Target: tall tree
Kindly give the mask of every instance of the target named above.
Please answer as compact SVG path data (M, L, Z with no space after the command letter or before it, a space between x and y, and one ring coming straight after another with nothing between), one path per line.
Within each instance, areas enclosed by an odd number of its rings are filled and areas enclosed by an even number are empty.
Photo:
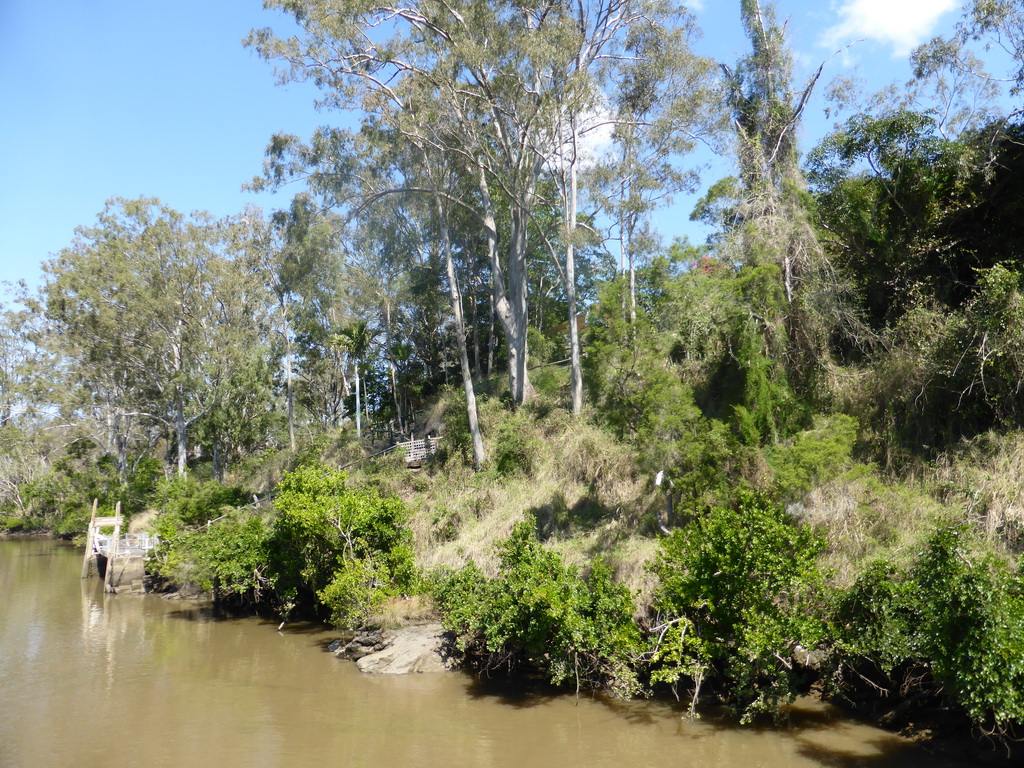
M190 434L196 424L212 411L225 389L231 363L220 354L235 347L258 349L260 321L268 300L259 280L241 277L232 227L201 213L188 218L149 198L109 201L94 227L77 229L75 242L43 267L47 277L40 293L50 331L42 343L62 359L67 378L63 409L71 415L95 408L107 426L110 453L116 456L119 473L124 476L133 431L141 426L160 429L173 438L173 457L178 473L185 473Z
M361 374L360 369L363 365L370 348L372 334L366 320L355 320L343 327L335 338L335 344L347 350L354 363L355 403L355 417L357 436L361 439L362 435L361 418L362 413L361 398Z
M210 294L210 315L200 321L203 332L199 354L203 385L208 392L203 416L197 422L197 436L212 452L214 476L222 480L230 461L265 446L272 431L277 401L273 388L273 349L271 332L276 294L268 293L265 254L269 237L269 227L257 210L249 210L240 215L218 222L221 242L220 256L209 263L208 289Z
M21 381L24 373L23 367L29 356L28 344L22 332L26 311L8 308L4 303L0 302L0 429L15 422L16 410L23 398L21 390Z
M827 359L830 331L839 323L838 282L817 239L805 203L805 185L799 162L796 130L824 65L820 65L801 88L793 88L792 59L785 40L785 27L777 22L774 5L762 7L759 0L740 0L741 20L752 51L740 60L734 71L723 63L736 142L741 199L732 216L732 243L739 247L739 259L749 265L770 264L777 266L784 302L781 329L764 329L770 336L781 330L785 337L785 367L791 381L809 392Z
M293 199L288 210L275 212L272 218L272 234L264 252L268 260L264 270L277 301L277 330L283 344L282 359L290 450L294 453L296 449L295 379L296 347L296 327L302 314L301 305L304 298L316 289L325 267L329 268L331 255L338 250L337 223L319 212L308 194L302 193Z
M638 259L650 241L645 221L654 209L669 202L675 193L692 189L698 180L696 172L681 166L680 161L698 141L713 142L720 132L723 115L718 107L721 99L712 61L692 55L689 46L698 33L691 19L682 15L674 28L665 29L661 34L639 34L631 36L628 44L634 63L617 74L617 86L614 91L612 149L596 170L595 194L614 222L620 247L620 272L627 276L629 287L629 313L632 320L636 318L636 271Z
M419 0L411 6L384 6L359 0L343 4L276 1L269 3L294 15L303 33L298 38L280 39L270 30L255 31L248 40L267 58L283 59L289 66L283 78L312 79L324 91L327 106L360 108L376 116L386 109L414 117L403 127L403 135L457 159L478 188L476 206L487 245L495 311L504 331L509 359L509 381L514 403L525 402L532 394L527 371L528 279L529 236L547 153L537 149L552 146L550 111L571 70L583 73L621 58L629 31L671 16L670 7L654 0L602 0L573 4L538 5L512 0L486 2ZM507 223L499 233L499 207L508 209Z

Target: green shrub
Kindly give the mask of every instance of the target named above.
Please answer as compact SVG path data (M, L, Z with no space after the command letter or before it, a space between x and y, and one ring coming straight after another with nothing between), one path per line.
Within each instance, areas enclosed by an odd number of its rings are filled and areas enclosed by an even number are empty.
M501 476L528 475L532 473L535 461L540 451L539 439L535 436L530 414L521 411L513 413L506 413L495 428L492 436L491 451L494 470Z
M836 649L831 681L842 695L855 696L863 680L870 678L872 689L884 695L896 691L906 700L942 697L962 711L976 725L999 733L1024 723L1024 703L1019 692L1024 689L1024 584L1020 576L991 554L979 555L969 550L967 532L962 526L937 530L911 569L901 572L889 563L876 563L839 599L835 616Z
M274 585L286 613L298 607L324 608L337 618L362 615L360 606L368 604L351 585L361 572L367 589L400 592L410 590L416 581L407 511L399 499L385 498L370 490L347 488L345 473L310 462L283 477L275 502L277 513L270 535L270 565ZM354 598L350 609L342 605L346 593Z
M561 353L558 342L554 339L548 337L539 329L532 325L527 328L527 341L531 365L539 365L554 361Z
M912 581L900 577L898 570L890 563L875 560L850 588L840 594L837 601L836 616L841 627L840 638L841 655L847 663L859 664L859 660L867 660L888 679L897 668L923 656L921 631L922 619L920 598Z
M161 484L157 492L156 499L162 510L167 514L175 516L186 526L202 525L225 514L238 507L244 506L251 501L244 489L239 486L225 485L216 480L200 481L189 475L175 477Z
M341 566L336 570L330 583L317 594L319 601L330 610L330 622L338 627L357 627L366 625L383 606L387 598L392 595L393 585L386 573L382 573L377 565L370 559L351 559L343 562Z
M841 415L816 418L814 428L800 432L785 443L773 447L765 451L766 460L776 474L776 486L782 498L789 500L800 496L813 488L835 478L848 468L858 431L857 422L853 417Z
M938 531L911 574L924 606L922 628L924 647L932 661L932 671L943 686L944 694L962 708L976 724L1002 728L1012 723L1024 724L1024 611L1024 584L1019 573L1011 573L1005 564L992 555L972 556L966 549L964 528L946 529Z
M59 518L53 526L52 529L54 535L66 539L75 539L85 533L88 528L91 516L91 512L79 507L70 510Z
M745 495L735 506L714 508L693 523L666 538L652 568L659 581L654 601L657 618L652 656L655 680L674 684L684 677L692 678L696 689L707 674L723 680L732 705L746 721L759 712L777 712L780 704L792 700L799 690L799 679L790 659L797 645L813 649L823 637L823 626L816 613L823 581L815 562L824 545L805 527L796 527L780 507L759 496Z
M0 532L17 533L30 533L39 530L43 527L42 521L36 518L26 515L6 515L0 514Z
M540 668L554 685L572 681L576 686L605 687L627 696L638 688L631 663L639 650L639 631L632 619L634 601L626 588L612 581L610 568L598 561L586 577L564 564L558 555L542 548L536 536L534 520L518 523L509 538L499 544L500 567L497 577L488 580L473 564L439 578L433 592L444 615L444 626L460 636L462 648L477 659L484 668L514 667L526 663Z
M537 369L530 372L530 380L539 396L539 400L557 401L560 395L567 390L568 376L568 367L553 365ZM536 402L530 405L536 409Z
M267 575L268 549L268 528L260 517L253 515L228 517L203 526L191 528L180 526L180 519L168 516L157 525L162 543L148 566L151 573L168 580L178 586L206 591L217 590L220 596L233 598L239 602L249 604L261 602L270 585Z

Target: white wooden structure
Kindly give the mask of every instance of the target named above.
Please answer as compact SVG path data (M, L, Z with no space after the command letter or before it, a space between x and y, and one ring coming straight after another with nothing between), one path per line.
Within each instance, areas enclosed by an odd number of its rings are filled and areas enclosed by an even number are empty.
M143 558L160 543L158 537L147 533L129 533L122 535L123 518L121 514L121 502L117 503L114 516L97 516L98 499L94 499L87 535L81 575L83 579L91 576L94 571L101 575L101 560L103 564L102 572L105 591L114 592L123 580L141 582L144 572ZM113 533L104 533L101 529L113 527Z

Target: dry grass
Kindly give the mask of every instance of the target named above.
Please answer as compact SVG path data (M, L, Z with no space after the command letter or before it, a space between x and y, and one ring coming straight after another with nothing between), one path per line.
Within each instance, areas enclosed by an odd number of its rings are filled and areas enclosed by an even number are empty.
M424 596L414 595L414 596L394 598L386 602L382 609L373 617L370 623L383 629L396 629L404 626L438 620L438 616L432 602Z
M1024 431L999 435L989 433L966 442L941 457L934 465L923 465L897 478L885 478L872 468L862 466L838 480L812 490L801 503L789 507L794 516L821 532L829 543L825 561L840 586L848 586L871 560L886 559L902 565L912 561L938 526L967 522L984 536L988 548L1011 556L1024 551Z
M790 511L824 536L828 544L824 563L838 586L849 586L871 560L884 559L900 564L910 563L937 526L952 522L960 517L960 510L942 503L934 497L930 483L908 477L898 483L888 482L867 468L862 466L858 471L811 491L801 504L791 506Z
M965 443L939 458L936 466L935 475L942 497L948 502L963 507L967 518L976 524L991 542L1001 542L1017 554L1024 549L1024 432L1018 431L1000 435L988 432Z
M563 410L541 403L535 410L511 414L492 403L481 411L492 457L500 448L503 419L511 419L516 439L529 447L529 472L498 473L494 467L476 474L458 457L451 457L444 465L415 472L372 470L353 480L373 482L382 491L400 496L411 509L416 565L428 572L440 567L459 568L472 560L487 574L494 575L498 564L495 544L508 536L515 524L530 515L536 518L541 535L575 564L584 566L599 555L605 557L623 581L641 592L647 589L643 565L656 545L635 534L644 512L650 506L652 493L648 479L637 476L631 448L615 440L587 417L574 418Z

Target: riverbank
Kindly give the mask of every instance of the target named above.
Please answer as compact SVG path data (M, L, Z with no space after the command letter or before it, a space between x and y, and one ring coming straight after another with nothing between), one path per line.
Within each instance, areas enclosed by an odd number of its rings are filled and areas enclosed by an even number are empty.
M1013 764L999 744L973 739L970 731L961 725L954 731L949 720L927 722L919 718L901 729L890 729L935 757L937 766L949 759L949 765L979 764L1000 766ZM226 628L239 623L255 622L263 639L257 645L261 646L273 636L290 637L325 638L316 642L317 647L329 651L333 649L327 638L338 634L306 623L281 624L269 616L245 618L245 614L215 612L209 599L194 595L168 594L159 601L169 606L172 615L221 617ZM840 719L839 710L829 705L826 710L803 699L789 715L790 723L782 726L782 731L816 729ZM534 677L530 681L504 684L494 679L494 689L512 700L548 700L555 695L573 697L572 690L548 686ZM685 706L676 706L668 693L663 691L652 698L636 700L607 700L609 709L624 717L632 706L646 707L645 701L669 708L677 722L684 725L688 720ZM758 719L749 726L739 726L735 718L728 718L719 707L708 704L699 708L706 720L718 729L731 722L733 727L755 733L776 732L778 728L770 718ZM438 627L437 623L428 625L421 624L389 630L384 636L393 639L391 647L403 645L403 638L412 639L426 635L437 639ZM108 609L131 613L147 604L147 598L108 597ZM336 645L327 659L320 655L321 674L329 676L334 663L349 666L349 662L335 661L342 646ZM438 643L432 648L439 666L452 669L451 661ZM61 549L76 568L80 552L72 547L61 545ZM416 677L427 668L406 661L404 671ZM814 700L826 706L820 688L811 691ZM383 638L378 638L370 647L373 652L388 656L386 647L372 648ZM25 544L46 543L37 537L26 537ZM354 660L350 665L362 674L364 665ZM596 694L585 692L584 699L591 700ZM901 763L901 768L925 763ZM860 722L868 723L868 718L853 716ZM395 677L394 668L383 676ZM88 593L89 583L82 582ZM597 695L604 702L606 697Z
M847 457L826 483L814 474L808 491L789 503L780 487L721 486L710 496L689 498L677 487L672 497L640 472L635 445L615 438L593 415L576 419L539 401L514 413L491 401L482 415L498 452L488 469L474 473L455 446L416 472L398 458L366 459L346 474L335 469L356 448L346 433L317 444L289 462L277 454L278 475L247 466L246 477L261 476L277 496L256 505L247 490L187 476L167 481L158 525L170 535L157 567L180 587L219 591L226 601L262 606L280 617L315 615L344 627L378 623L396 595L435 600L477 655L506 667L533 661L553 680L636 693L673 685L684 693L703 682L702 692L753 716L805 690L811 676L794 668L794 648L821 649L832 662L817 673L826 688L867 712L887 710L892 728L914 727L918 712L958 710L984 734L1020 721L1019 674L1013 664L985 664L1018 642L1021 576L1012 564L1013 522L1007 469L1024 454L1020 433L969 446L914 478L898 478ZM986 513L1005 522L989 533L976 520L979 501L966 502L971 487L985 493ZM812 441L830 439L827 426L800 434L787 449L826 449Z
M0 764L12 768L75 765L90 761L112 768L135 768L144 764L218 768L227 765L259 765L268 768L318 768L326 764L485 768L642 765L646 768L677 768L682 763L718 768L824 768L839 765L878 768L952 768L896 737L826 709L797 714L789 728L740 728L711 716L692 724L682 720L683 708L663 700L618 700L520 688L461 674L368 675L324 650L339 633L302 623L280 626L273 618L216 617L209 607L178 600L104 595L98 583L79 580L81 551L52 541L0 541L0 612L0 668L5 694L0 701Z

